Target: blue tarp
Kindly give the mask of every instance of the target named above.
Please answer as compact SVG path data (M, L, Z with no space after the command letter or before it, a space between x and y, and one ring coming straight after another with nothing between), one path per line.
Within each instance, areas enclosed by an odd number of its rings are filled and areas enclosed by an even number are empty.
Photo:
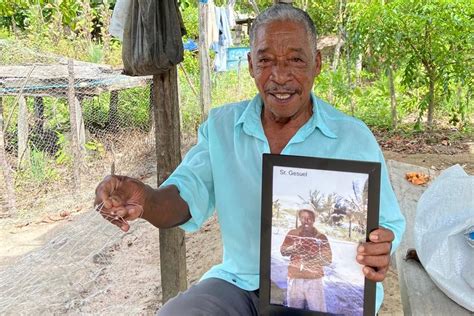
M183 46L184 50L193 51L198 50L198 46L196 42L190 39L187 40L187 41L183 43Z

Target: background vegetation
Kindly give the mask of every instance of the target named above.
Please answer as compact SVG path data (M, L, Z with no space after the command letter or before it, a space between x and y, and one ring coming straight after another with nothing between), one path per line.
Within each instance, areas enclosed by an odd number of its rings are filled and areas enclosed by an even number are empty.
M431 128L435 125L457 130L461 133L471 133L473 129L472 93L473 89L473 30L474 3L469 0L439 0L425 1L409 0L377 1L323 0L319 1L295 0L295 5L306 10L314 20L320 35L338 35L345 41L341 49L325 61L323 72L316 80L314 89L319 96L346 112L362 119L371 127L387 130L410 131ZM121 66L121 43L107 33L115 0L0 0L0 37L15 44L32 50L72 57L76 59ZM183 66L180 70L180 90L183 125L183 131L194 132L200 120L198 99L192 88L199 89L199 71L197 53L186 52ZM256 91L246 70L212 74L212 106L252 97ZM185 38L198 39L198 15L197 0L181 0L180 5L188 33ZM249 1L237 1L235 9L240 13L255 15L255 9ZM0 63L22 63L19 57L2 53ZM142 115L147 111L131 111L131 115L139 115L134 121L140 124L147 121ZM258 1L257 7L261 10L270 5L272 0ZM105 111L106 101L102 110L100 101L94 105L97 111ZM215 0L217 5L225 4L225 0ZM186 80L183 70L189 76Z

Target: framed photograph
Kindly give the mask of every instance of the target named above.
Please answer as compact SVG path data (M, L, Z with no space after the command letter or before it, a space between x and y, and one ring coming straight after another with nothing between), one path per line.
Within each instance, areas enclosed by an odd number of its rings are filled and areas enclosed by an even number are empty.
M264 154L263 159L261 242L260 277L260 311L262 315L375 315L375 282L366 280L362 272L362 266L356 260L356 250L360 242L367 241L369 233L378 227L379 213L380 178L381 163L281 155Z

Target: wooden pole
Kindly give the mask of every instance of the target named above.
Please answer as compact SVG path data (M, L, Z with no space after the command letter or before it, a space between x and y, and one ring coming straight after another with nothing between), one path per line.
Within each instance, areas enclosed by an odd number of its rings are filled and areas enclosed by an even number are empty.
M71 148L73 156L73 171L74 191L75 193L79 192L81 180L80 177L81 155L81 151L79 145L79 135L76 108L76 100L74 82L74 67L73 60L69 58L68 63L68 94L69 112L71 131Z
M156 123L155 131L157 166L157 181L158 186L162 184L179 164L181 160L180 147L180 129L179 108L177 74L177 69L175 65L168 71L163 74L153 76L153 98L155 125ZM184 231L178 228L160 229L160 259L162 291L162 300L163 304L171 298L177 295L179 291L183 291L187 288L185 236Z
M8 216L13 214L16 210L16 200L13 179L10 167L6 158L5 142L5 138L3 130L3 100L0 96L0 164L3 175L6 190L7 206L7 212L0 212L0 217L4 215Z
M211 103L211 92L210 69L209 47L210 47L209 39L207 38L208 28L207 21L208 17L208 13L209 7L207 3L202 3L200 0L199 5L199 43L198 47L199 51L200 71L200 96L201 118L201 122L204 122L207 118L210 109Z
M22 167L22 162L25 161L28 163L30 162L30 153L28 143L29 132L28 115L28 111L26 102L26 98L24 96L20 96L18 100L19 107L17 128L18 134L18 158L17 167L20 168Z
M109 107L109 111L108 122L107 127L109 131L114 131L114 132L118 130L118 111L119 91L117 90L113 90L110 92Z
M43 131L44 123L44 104L43 97L34 97L34 114L35 119L34 126L34 130L37 132L41 132Z
M82 159L83 155L84 154L86 149L85 144L86 144L85 125L82 113L82 106L83 96L76 96L75 99L75 110L77 129L77 133L78 147L80 151L80 158ZM81 163L83 161L81 160L80 160Z

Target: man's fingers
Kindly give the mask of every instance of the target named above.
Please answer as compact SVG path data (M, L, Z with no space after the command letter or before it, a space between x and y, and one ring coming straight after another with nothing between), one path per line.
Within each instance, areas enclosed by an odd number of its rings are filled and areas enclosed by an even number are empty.
M386 255L373 256L369 256L357 255L356 259L358 263L367 266L379 268L383 268L388 266L390 262L390 256Z
M108 209L112 207L112 202L110 198L116 187L118 182L117 178L113 176L108 176L97 186L96 191L96 196L94 204L96 206L102 203L103 203L103 208Z
M358 255L382 255L389 254L391 249L391 243L387 242L379 243L374 243L371 242L367 243L362 243L358 246L357 251Z
M380 282L384 280L386 276L387 270L388 272L388 267L376 270L370 267L366 266L362 268L363 272L363 273L367 279L377 282Z
M109 222L117 226L122 230L125 232L126 232L129 230L130 226L127 221L127 220L120 216L114 213L114 214L107 212L102 211L101 214L102 215L104 219L108 220Z
M371 232L369 236L370 241L375 242L373 243L388 242L392 242L394 239L394 235L392 231L388 229L381 227Z

